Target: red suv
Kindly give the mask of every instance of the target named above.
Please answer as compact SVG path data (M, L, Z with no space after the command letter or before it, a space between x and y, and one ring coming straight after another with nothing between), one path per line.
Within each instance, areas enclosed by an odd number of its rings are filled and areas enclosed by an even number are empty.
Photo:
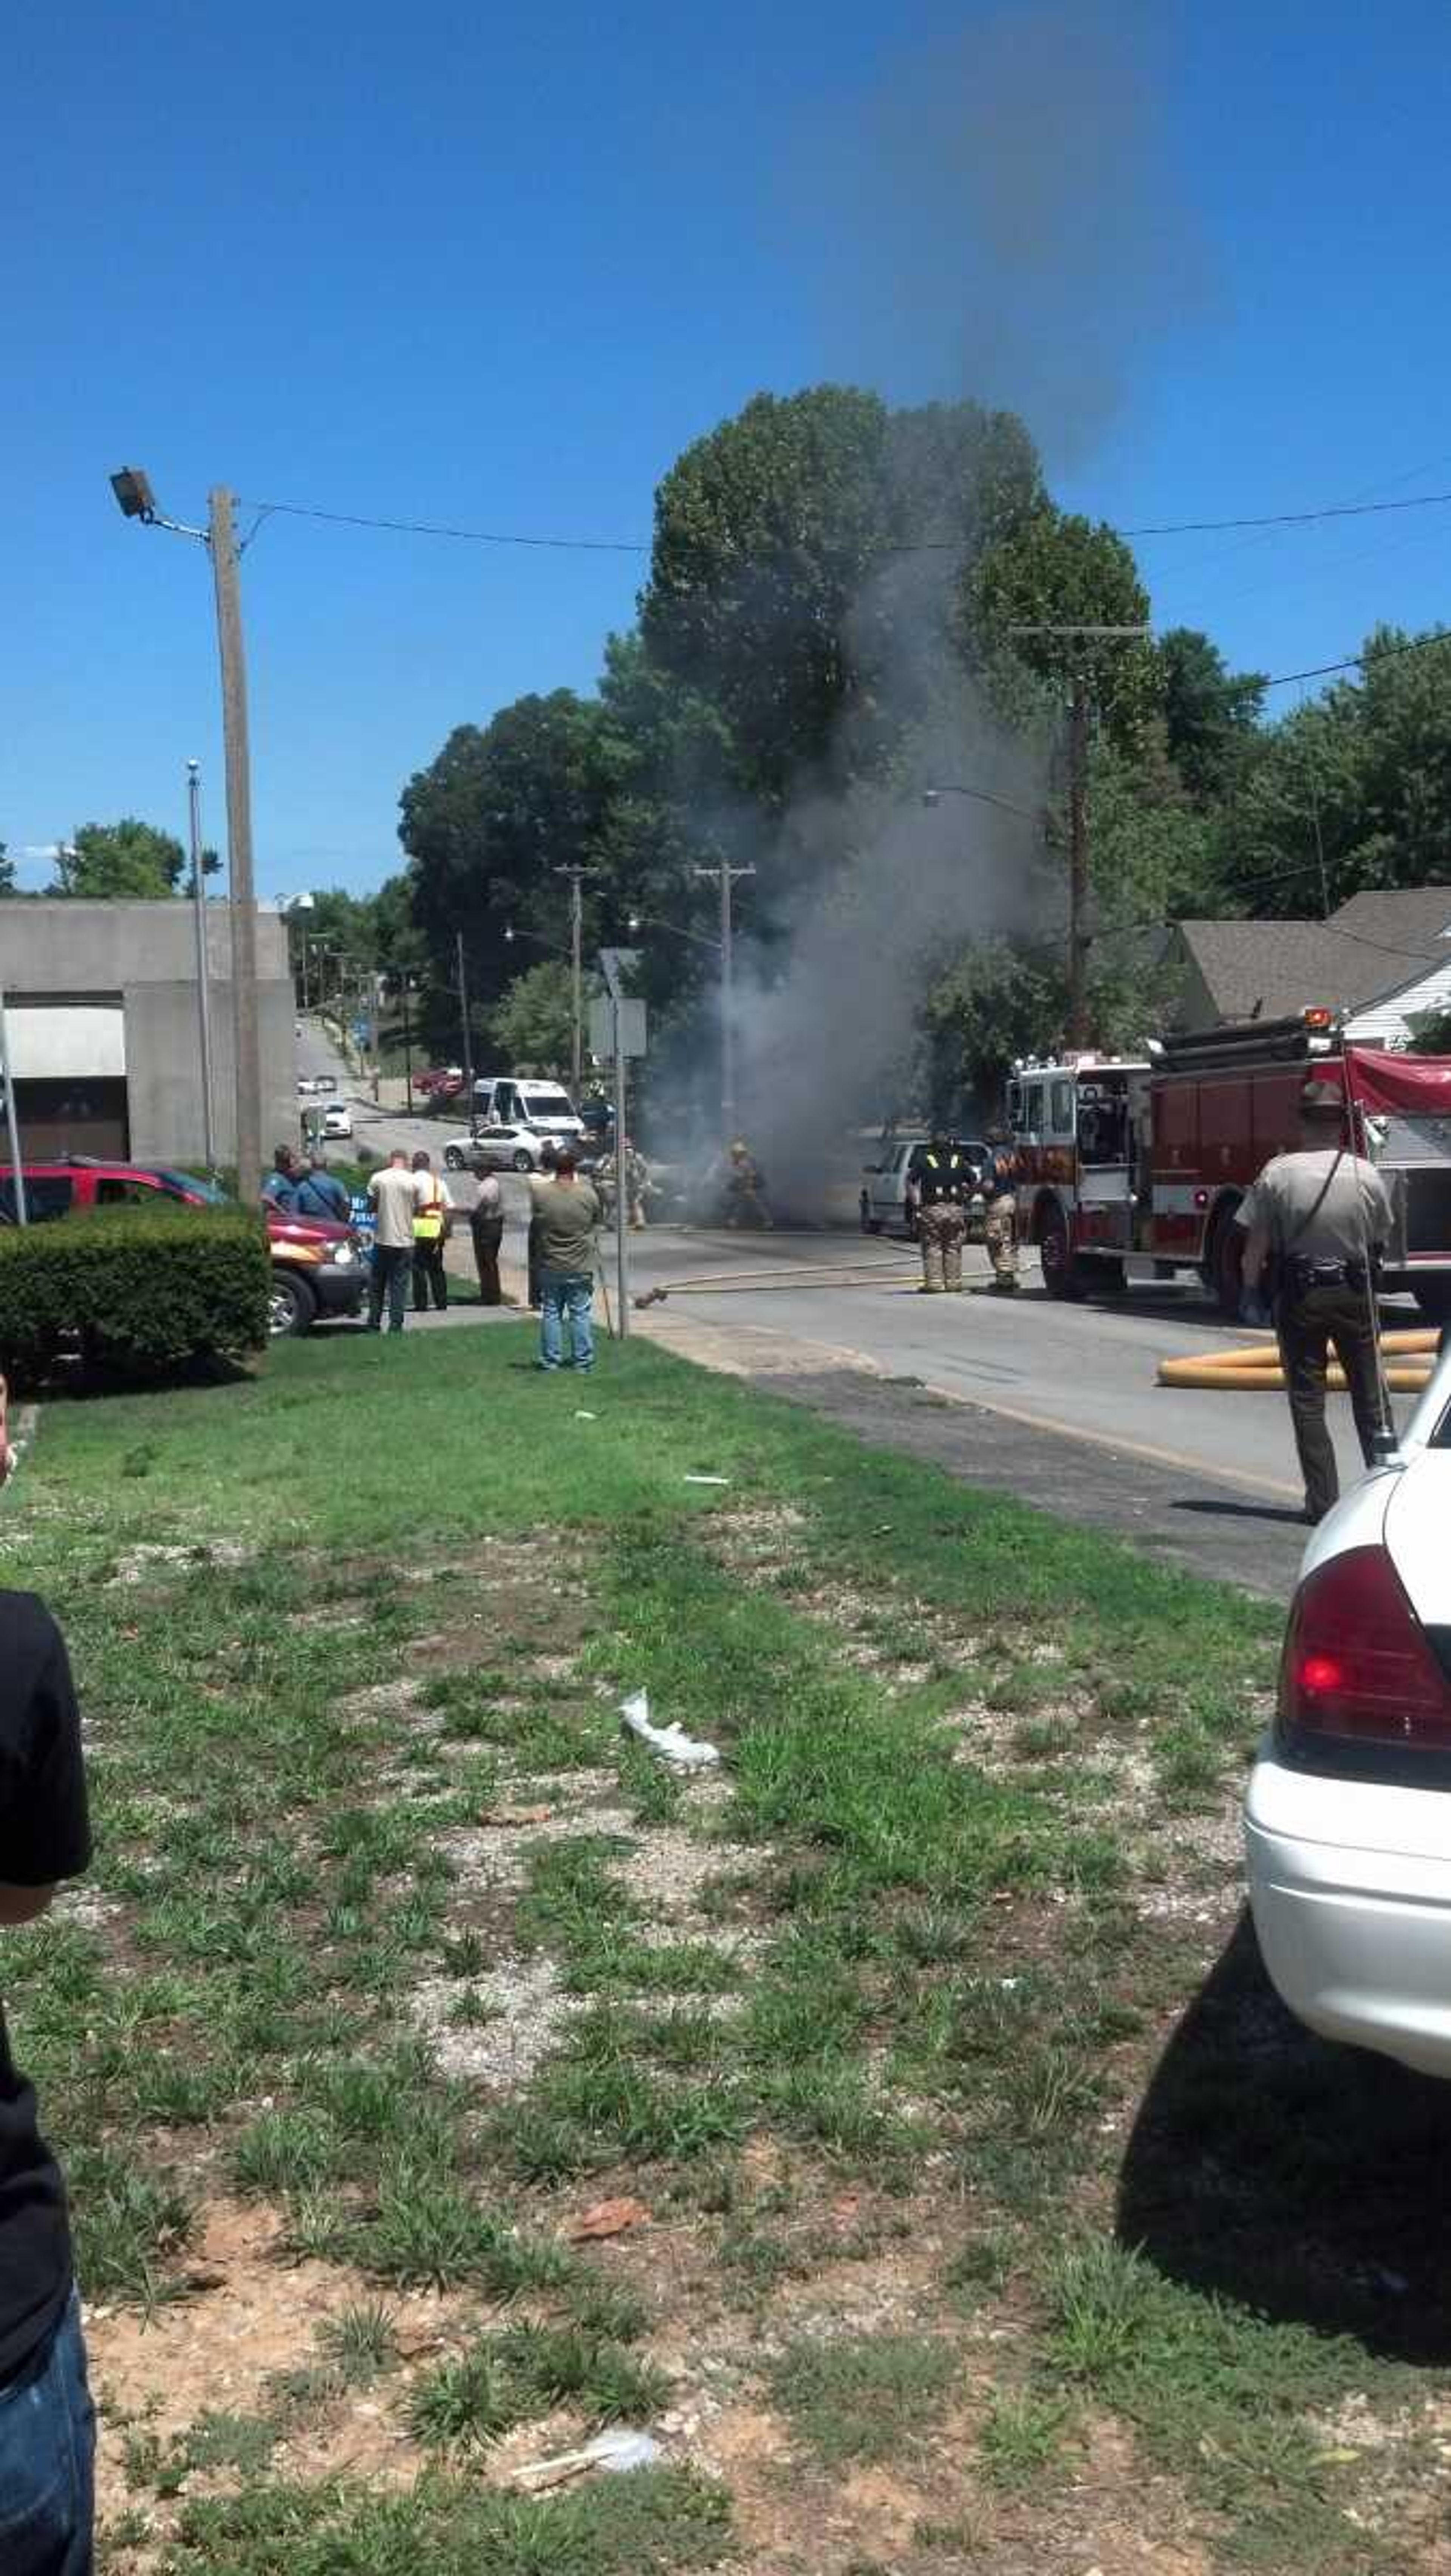
M367 1290L368 1264L363 1245L347 1225L322 1219L296 1218L271 1207L264 1209L273 1265L268 1331L274 1337L305 1333L319 1316L357 1315ZM45 1222L97 1207L154 1203L158 1197L198 1206L227 1204L226 1196L215 1184L164 1166L145 1166L73 1156L51 1162L22 1163L27 1213L32 1222ZM0 1169L0 1226L17 1221L12 1174Z

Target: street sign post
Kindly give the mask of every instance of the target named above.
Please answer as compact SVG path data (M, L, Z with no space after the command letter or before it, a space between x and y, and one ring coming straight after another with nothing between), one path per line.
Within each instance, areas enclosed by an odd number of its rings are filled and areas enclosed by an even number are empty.
M616 1180L615 1210L618 1334L623 1341L629 1334L629 1270L627 1220L628 1191L625 1178L624 1155L627 1061L631 1055L643 1056L646 1050L645 1005L626 998L622 991L622 975L635 965L637 952L610 948L600 951L600 963L608 994L608 1002L591 1005L591 1051L613 1057L614 1079ZM600 1033L605 1043L596 1043L595 1014L601 1014Z

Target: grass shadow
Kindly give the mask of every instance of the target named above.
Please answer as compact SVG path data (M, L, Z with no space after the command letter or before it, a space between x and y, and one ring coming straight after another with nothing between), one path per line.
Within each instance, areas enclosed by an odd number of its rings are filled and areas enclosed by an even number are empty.
M1353 2335L1386 2360L1444 2363L1451 2358L1451 2203L1444 2185L1451 2154L1451 2087L1372 2054L1316 2039L1295 2022L1272 1991L1247 1910L1219 1960L1177 2027L1142 2099L1120 2173L1115 2232L1165 2274L1195 2289L1221 2293L1271 2318Z
M114 1399L244 1385L255 1380L264 1352L249 1360L233 1360L220 1355L197 1356L173 1368L125 1369L100 1362L60 1362L50 1374L39 1378L10 1375L10 1395L15 1404L87 1404Z

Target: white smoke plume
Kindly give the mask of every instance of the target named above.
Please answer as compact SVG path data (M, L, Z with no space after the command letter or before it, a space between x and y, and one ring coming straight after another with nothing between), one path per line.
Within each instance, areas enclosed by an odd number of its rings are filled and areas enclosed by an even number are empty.
M838 98L830 128L802 136L785 202L792 235L782 254L812 268L829 318L823 342L833 373L879 385L892 399L963 395L1022 414L1050 465L1081 458L1122 408L1138 354L1206 305L1206 268L1198 236L1173 182L1163 109L1162 21L1137 0L1046 1L979 14L951 41L900 59L869 95ZM776 834L750 852L758 871L751 902L763 934L738 950L734 1018L740 1123L782 1195L799 1208L823 1201L825 1179L851 1128L906 1103L901 1082L926 988L968 939L1057 937L1065 924L1063 869L1046 854L1041 820L1050 791L1048 747L1010 737L960 676L958 701L919 737L920 775L896 788L829 793L818 776L802 786ZM891 633L896 664L873 678L884 705L921 708L921 656L943 633L944 589L962 576L952 557L899 558L883 580L918 585L920 614L879 619L870 589L856 605L860 630ZM1024 814L947 792L929 811L920 792L929 785L985 790ZM701 1102L704 1135L719 1134L719 1114Z

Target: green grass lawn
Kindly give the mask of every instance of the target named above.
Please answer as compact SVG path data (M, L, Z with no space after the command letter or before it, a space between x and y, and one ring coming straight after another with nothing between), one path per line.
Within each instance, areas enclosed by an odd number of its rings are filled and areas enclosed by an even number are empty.
M1272 1683L1276 1622L1262 1605L898 1458L636 1341L584 1385L534 1374L529 1333L503 1329L281 1347L255 1382L54 1408L0 1519L6 1579L44 1591L70 1633L88 1719L98 1851L86 1888L3 1958L16 2044L71 2173L96 2365L109 2416L106 2565L178 2576L589 2576L714 2565L935 2576L965 2564L1080 2568L1142 2545L1221 2564L1352 2572L1433 2567L1450 2329L1440 2094L1295 2034L1238 1934L1234 1790ZM663 2425L660 2466L538 2497L512 2471L610 2424ZM657 1713L721 1748L720 1770L682 1780L619 1732L616 1701L643 1684ZM228 2370L182 2402L166 2377L215 2330ZM641 2206L620 2234L593 2242L580 2213L625 2194Z

